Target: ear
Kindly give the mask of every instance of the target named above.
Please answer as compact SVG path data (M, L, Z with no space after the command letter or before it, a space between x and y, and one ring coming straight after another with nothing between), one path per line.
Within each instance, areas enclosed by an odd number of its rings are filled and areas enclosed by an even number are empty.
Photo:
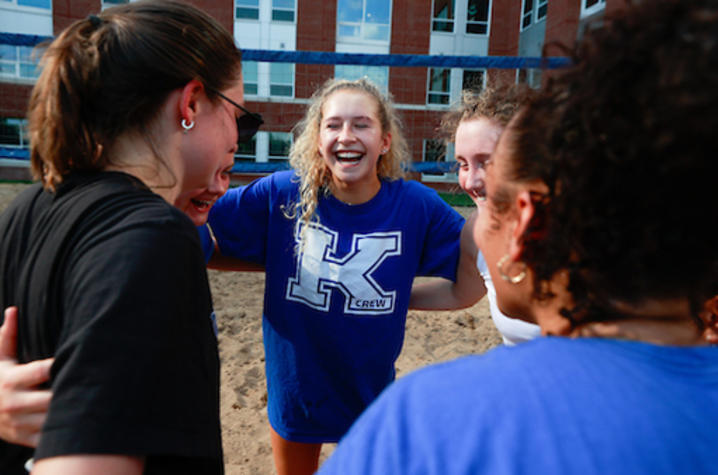
M180 120L184 119L190 122L194 121L194 118L198 111L199 95L204 93L204 86L199 80L194 79L190 81L182 88L179 103L179 108Z
M391 133L386 133L383 138L382 145L382 150L389 150L391 146L392 138Z
M535 213L535 208L529 190L523 190L517 193L515 200L515 204L518 215L517 221L511 232L509 247L509 256L512 261L519 261L523 253L523 246L522 237L528 228Z
M704 309L700 316L704 323L703 338L706 342L712 345L718 345L718 296L714 296L705 303Z

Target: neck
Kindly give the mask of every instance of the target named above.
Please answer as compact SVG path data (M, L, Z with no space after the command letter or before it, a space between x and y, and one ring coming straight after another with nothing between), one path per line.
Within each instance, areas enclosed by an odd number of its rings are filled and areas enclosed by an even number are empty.
M628 340L662 345L681 346L691 346L704 345L710 342L706 332L701 330L692 316L688 302L684 299L660 300L645 300L637 303L611 302L611 305L619 319L602 322L578 322L574 325L560 313L562 308L569 308L573 306L573 302L564 286L557 288L551 285L556 297L547 302L536 302L532 304L534 316L544 335L556 335L576 338L583 337L592 337Z
M375 180L367 184L361 184L361 186L353 186L345 183L332 181L330 185L330 191L338 200L350 205L357 205L365 203L375 197L381 188L381 182L378 177Z
M104 168L108 171L121 171L139 179L154 192L164 198L168 203L173 204L179 192L177 185L180 181L180 176L174 176L166 164L163 164L141 138L124 136L118 139L107 152L109 157L109 165Z

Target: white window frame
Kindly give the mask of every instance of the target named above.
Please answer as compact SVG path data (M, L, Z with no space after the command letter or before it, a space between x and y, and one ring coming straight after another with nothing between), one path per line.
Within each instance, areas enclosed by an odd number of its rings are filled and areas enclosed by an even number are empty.
M537 23L546 19L548 10L548 1L550 0L537 0L535 7L535 23ZM546 6L545 12L543 16L539 16L540 9L544 6Z
M589 7L586 7L587 0L581 0L581 18L589 16L594 14L605 9L606 0L597 0L596 4Z
M377 44L384 45L389 44L391 40L392 26L393 0L385 0L390 2L389 14L388 19L388 23L371 23L365 22L366 12L367 0L362 0L362 13L360 22L337 21L336 35L339 42L350 43L358 43ZM384 40L370 39L365 37L365 30L367 29L367 25L378 25L387 27L387 38ZM359 28L359 36L340 36L341 26L343 25L357 27ZM337 0L337 11L339 7Z
M256 8L254 5L248 6L245 4L240 5L240 2L248 2L248 0L234 0L234 10L233 15L235 21L258 21L260 14L260 0L256 0ZM240 8L247 10L256 10L256 17L239 17L238 12Z
M528 28L532 26L534 22L534 11L535 3L537 0L522 0L520 20L520 31L523 31ZM531 1L532 3L531 10L528 12L526 12L526 7L527 1ZM524 23L528 18L528 23L526 26Z
M432 34L437 33L452 34L455 32L456 22L456 0L448 0L452 2L452 18L438 18L434 16L435 12L435 4L437 0L432 0L432 15L431 32ZM434 28L436 21L452 25L450 30L438 30Z
M30 82L36 81L39 76L40 72L38 68L38 61L41 55L41 51L34 51L34 46L10 45L3 45L15 49L15 59L9 60L0 58L0 64L12 67L15 71L12 73L7 73L0 71L0 78L4 78ZM22 75L21 72L24 66L29 66L31 65L36 72L32 76ZM23 61L23 52L31 56L34 52L36 56L35 61L30 58L30 61Z
M435 68L431 67L427 69L427 89L426 104L431 106L448 107L450 103L451 99L451 68ZM435 91L431 90L432 78L432 70L445 70L449 72L449 75L447 83L448 85L448 90L444 91ZM430 102L430 96L432 95L446 97L446 102Z
M296 70L294 63L269 63L269 95L272 97L280 97L293 98L295 94L295 90ZM276 64L288 64L291 69L291 81L287 83L288 82L275 82L272 73L272 67ZM273 94L271 89L275 86L287 86L291 87L291 94L286 95L282 94Z
M472 36L481 36L488 37L490 34L490 29L492 13L493 0L488 0L487 17L486 21L479 21L469 20L469 16L468 5L469 0L467 0L466 18L465 25L465 34ZM473 33L468 31L469 25L480 25L485 23L486 29L486 33Z
M274 7L274 0L272 0L271 11L271 21L284 24L295 24L297 20L297 5L296 0L293 3L293 7L289 8L281 7ZM292 12L292 20L279 20L274 18L275 11L282 12Z

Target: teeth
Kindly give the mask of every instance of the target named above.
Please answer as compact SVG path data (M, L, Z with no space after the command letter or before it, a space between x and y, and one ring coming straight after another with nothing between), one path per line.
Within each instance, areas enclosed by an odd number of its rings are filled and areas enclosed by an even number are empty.
M337 152L336 155L339 160L345 160L349 161L350 160L360 160L363 155L362 153L356 152L350 152L346 151L348 152Z
M212 205L212 201L206 201L202 200L192 199L192 202L201 207L211 206Z

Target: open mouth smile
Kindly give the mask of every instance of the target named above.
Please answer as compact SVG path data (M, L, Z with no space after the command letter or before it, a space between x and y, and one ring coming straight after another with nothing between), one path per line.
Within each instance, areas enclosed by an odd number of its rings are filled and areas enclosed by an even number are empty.
M365 154L361 152L351 151L339 151L335 153L338 162L345 163L355 163L360 161Z

